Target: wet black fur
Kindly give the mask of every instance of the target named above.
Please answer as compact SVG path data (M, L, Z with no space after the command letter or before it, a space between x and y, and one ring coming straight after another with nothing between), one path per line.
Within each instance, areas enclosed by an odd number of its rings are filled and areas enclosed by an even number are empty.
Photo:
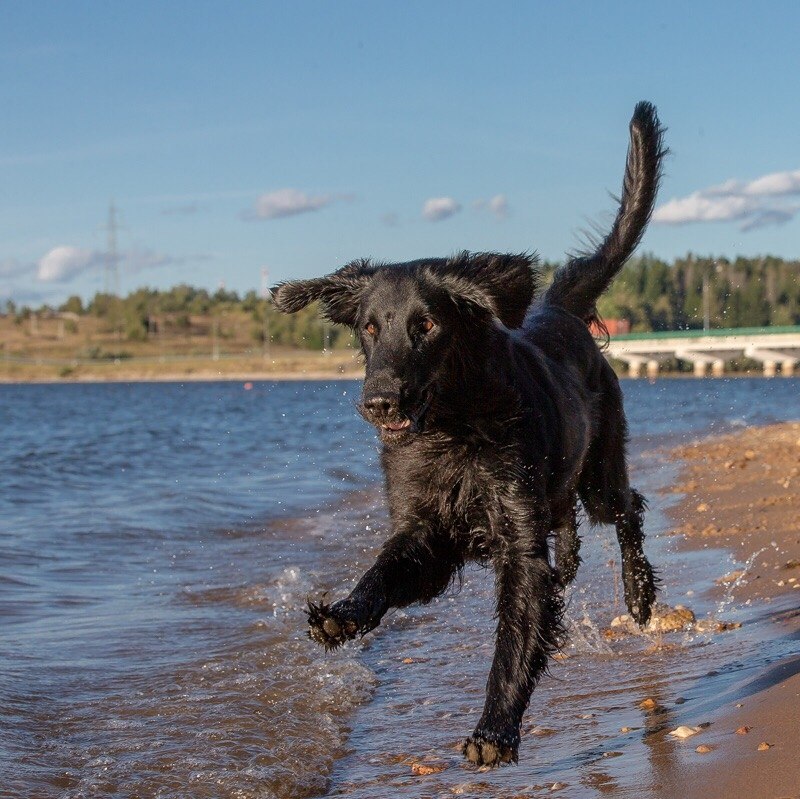
M629 486L625 454L627 429L618 380L589 332L588 323L597 318L595 303L640 240L654 205L663 156L662 131L652 104L639 103L635 110L619 212L610 232L593 253L570 259L538 300L536 257L524 255L468 254L396 264L355 261L327 277L281 284L273 291L276 307L291 313L316 300L330 320L355 328L367 362L360 411L380 432L392 531L376 560L348 597L333 604L309 605L310 636L328 649L374 628L390 608L428 602L443 592L468 559L492 563L496 573L497 611L496 650L487 685L484 711L472 735L463 746L471 763L494 765L517 760L521 719L532 692L562 638L563 586L573 579L580 561L575 508L579 499L591 522L616 525L627 607L641 625L648 621L657 586L643 550L643 497ZM551 561L548 538L557 536Z

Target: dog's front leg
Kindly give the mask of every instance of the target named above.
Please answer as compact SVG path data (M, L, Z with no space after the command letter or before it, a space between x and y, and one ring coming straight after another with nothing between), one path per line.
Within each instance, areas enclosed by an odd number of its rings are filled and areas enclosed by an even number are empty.
M477 765L497 766L503 763L517 761L522 717L534 688L546 667L548 656L557 648L562 631L561 620L563 604L557 575L548 562L546 546L533 551L525 547L511 545L496 559L497 579L498 622L495 654L487 684L485 706L480 720L472 736L465 742L463 750L467 759Z
M331 605L309 603L309 636L327 649L331 649L376 627L385 613L392 607L401 607L417 602L428 602L446 589L454 573L462 564L449 539L429 531L399 531L387 541L373 566L364 574L348 597Z

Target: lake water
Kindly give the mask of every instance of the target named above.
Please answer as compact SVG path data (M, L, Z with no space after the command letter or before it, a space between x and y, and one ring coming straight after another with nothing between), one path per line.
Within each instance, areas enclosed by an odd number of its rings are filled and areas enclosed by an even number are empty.
M387 534L374 433L354 412L359 382L258 382L247 392L240 383L0 386L0 794L10 797L184 797L289 798L332 794L365 797L420 796L420 784L403 762L407 756L443 756L451 767L425 784L426 796L499 795L490 791L525 791L582 773L579 796L610 796L607 779L623 787L633 773L609 760L600 772L593 764L596 753L615 745L652 756L646 739L617 741L626 711L620 710L607 730L597 719L598 710L613 708L635 689L656 693L668 683L689 694L710 663L728 663L749 646L758 649L762 662L781 653L752 638L685 639L679 679L667 653L645 656L641 639L610 646L597 632L620 607L614 593L615 547L609 530L585 530L584 565L569 598L570 655L534 693L529 722L562 731L556 758L525 738L519 767L482 774L462 768L456 748L478 719L492 650L491 574L469 569L464 587L425 607L395 612L371 635L327 655L305 638L305 598L345 595ZM672 603L719 569L720 554L677 557L663 532L666 499L657 493L675 477L675 468L656 449L719 430L800 417L800 380L737 379L624 381L634 480L651 497L648 549L654 562L671 564L665 576L664 597ZM695 612L720 611L699 601ZM727 618L746 611L727 606Z

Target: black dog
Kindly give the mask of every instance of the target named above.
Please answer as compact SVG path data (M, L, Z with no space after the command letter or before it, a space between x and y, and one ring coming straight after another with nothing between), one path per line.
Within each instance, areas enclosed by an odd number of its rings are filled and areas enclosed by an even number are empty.
M652 104L636 105L619 210L610 232L593 253L573 258L557 272L545 294L532 305L536 289L535 256L481 253L387 265L358 260L325 277L280 284L273 292L276 307L292 313L317 300L329 320L352 327L359 335L367 367L359 412L378 428L393 532L375 562L348 597L331 605L309 605L310 637L329 649L376 627L389 608L429 601L444 591L467 560L491 561L496 572L498 626L483 715L462 751L472 763L493 765L517 760L521 720L532 692L562 636L563 586L573 579L579 563L575 508L578 497L592 523L615 524L619 542L626 604L639 625L647 623L656 588L652 569L643 552L643 497L629 486L626 462L626 422L618 380L589 332L588 323L597 319L596 301L638 244L652 211L661 172L663 132ZM556 531L555 564L551 564L547 538Z

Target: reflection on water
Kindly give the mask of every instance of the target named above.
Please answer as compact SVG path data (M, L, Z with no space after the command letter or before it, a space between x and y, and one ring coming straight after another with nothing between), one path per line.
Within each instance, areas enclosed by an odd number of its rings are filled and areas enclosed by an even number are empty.
M253 392L232 384L1 387L0 392L0 624L0 780L8 796L298 797L332 793L369 797L441 795L481 795L481 790L534 793L564 781L571 796L656 795L693 747L664 735L677 724L702 722L715 706L706 673L715 669L714 690L727 696L785 650L785 642L758 642L758 624L720 635L668 635L659 649L643 637L608 643L599 631L621 608L615 582L617 551L605 530L585 531L584 564L569 598L570 644L534 694L517 768L484 773L465 770L456 749L480 713L492 649L491 573L470 569L463 589L426 607L394 612L379 630L329 656L304 638L302 609L308 594L343 594L369 561L387 529L379 493L374 438L351 408L358 384L257 384ZM649 551L662 568L667 601L674 603L719 573L719 554L675 555L668 540L653 534L665 525L656 488L672 480L675 468L649 453L659 445L701 433L797 416L798 380L735 380L624 383L632 431L635 480L651 497ZM449 768L420 782L405 760L429 755L445 761ZM747 609L729 606L725 618L748 621ZM698 615L716 610L696 596L690 601ZM643 712L637 703L647 695L657 700L657 709Z

